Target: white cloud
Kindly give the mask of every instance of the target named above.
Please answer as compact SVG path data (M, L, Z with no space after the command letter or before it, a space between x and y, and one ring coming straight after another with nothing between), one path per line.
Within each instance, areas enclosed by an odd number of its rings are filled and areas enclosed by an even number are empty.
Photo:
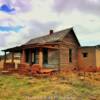
M100 1L98 0L87 0L90 2L96 3L96 4Z
M19 32L12 32L7 34L9 34L6 38L5 40L6 44L3 48L11 47L13 46L20 45L26 42L31 38L33 37L33 38L38 36L43 35L42 33L46 34L47 30L53 26L56 31L59 30L61 30L65 28L71 27L73 26L76 33L78 37L81 42L81 43L85 44L85 41L87 45L87 42L88 41L95 41L95 44L100 43L100 38L99 40L100 35L99 30L100 32L99 26L100 28L100 20L99 16L93 14L81 12L77 9L75 9L71 12L55 13L52 8L53 2L54 4L53 0L43 0L45 1L37 0L30 0L30 2L29 4L27 3L29 0L25 0L27 5L26 7L30 6L31 3L31 9L25 12L22 12L18 10L20 6L16 6L15 3L16 2L20 0L11 0L13 1L11 4L15 5L15 9L17 9L17 12L14 14L8 14L1 12L0 13L0 25L18 26L23 26L23 29ZM6 34L8 33L1 32L0 35L1 36L3 35L1 34ZM89 42L88 44L92 44L94 42ZM57 23L59 23L58 25L57 27ZM36 34L39 33L40 31L40 34ZM37 21L38 23L38 24L36 23ZM55 27L56 25L56 29ZM0 37L1 38L3 37ZM90 40L91 39L93 40Z

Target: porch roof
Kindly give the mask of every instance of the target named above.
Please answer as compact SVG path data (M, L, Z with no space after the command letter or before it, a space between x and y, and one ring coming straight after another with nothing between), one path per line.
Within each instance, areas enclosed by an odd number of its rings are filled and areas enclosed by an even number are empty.
M16 52L20 52L21 50L21 46L18 46L14 47L3 50L1 51L7 51L5 52L9 51L7 52L14 52L12 51Z
M1 51L10 52L21 52L23 48L24 49L35 48L43 48L54 49L58 49L60 48L56 45L59 43L53 43L41 44L37 43L39 44L26 45L19 46L7 49Z

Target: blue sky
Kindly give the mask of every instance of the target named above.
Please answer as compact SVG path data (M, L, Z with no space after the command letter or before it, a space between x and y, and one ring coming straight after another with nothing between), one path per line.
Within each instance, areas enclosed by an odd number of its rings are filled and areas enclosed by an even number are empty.
M16 10L13 8L9 8L11 7L5 4L4 4L0 7L0 11L8 13L10 13L14 11Z
M16 32L20 32L20 31L22 27L20 26L12 27L14 26L0 26L0 32L11 32L12 31Z
M49 30L52 29L55 31L61 30L64 29L71 27L73 27L76 34L82 46L83 45L96 45L100 44L100 0L44 0L44 2L41 0L0 0L0 49L4 49L15 46L20 45L26 42L32 38L48 34Z

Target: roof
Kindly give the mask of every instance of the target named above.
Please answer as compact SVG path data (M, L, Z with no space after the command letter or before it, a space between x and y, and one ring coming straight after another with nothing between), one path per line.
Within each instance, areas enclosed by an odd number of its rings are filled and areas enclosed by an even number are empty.
M83 46L80 48L100 48L100 45L96 45L94 46Z
M71 28L70 28L56 32L52 33L54 34L49 35L49 34L44 36L32 39L23 45L35 44L39 44L37 43L42 44L49 43L53 42L60 41L73 29Z
M16 51L21 51L21 46L17 46L15 47L14 47L3 50L1 51L15 51L18 52Z
M31 39L31 40L20 46L15 47L6 49L2 51L20 51L23 46L26 46L34 44L38 44L40 45L50 43L59 42L63 40L66 35L67 37L67 34L71 32L72 30L78 44L80 45L80 44L73 30L73 28L69 28L56 32L52 33L54 34L50 34L40 37ZM36 46L37 45L35 45L35 46Z

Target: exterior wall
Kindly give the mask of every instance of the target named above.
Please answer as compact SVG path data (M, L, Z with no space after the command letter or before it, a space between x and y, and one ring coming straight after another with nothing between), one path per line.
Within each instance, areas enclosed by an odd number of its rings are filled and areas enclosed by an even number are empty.
M96 66L99 67L100 67L100 48L97 48L96 51Z
M66 36L60 46L60 68L63 69L63 68L66 69L72 69L78 66L78 59L77 61L78 57L78 49L79 45L76 40L75 36L71 33L70 32L67 36L67 38ZM72 62L69 62L69 49L72 49Z
M91 66L94 67L96 66L96 57L95 48L93 47L84 48L86 47L82 48L80 48L78 54L78 64L80 68L89 67ZM83 57L83 53L84 53L87 52L88 53L87 57Z
M52 49L48 49L48 67L51 68L58 68L59 64L59 50L54 49L56 50Z
M71 68L72 69L78 66L78 61L77 63L78 55L78 48L71 46L62 46L60 52L60 68ZM72 49L72 62L69 62L69 49Z

